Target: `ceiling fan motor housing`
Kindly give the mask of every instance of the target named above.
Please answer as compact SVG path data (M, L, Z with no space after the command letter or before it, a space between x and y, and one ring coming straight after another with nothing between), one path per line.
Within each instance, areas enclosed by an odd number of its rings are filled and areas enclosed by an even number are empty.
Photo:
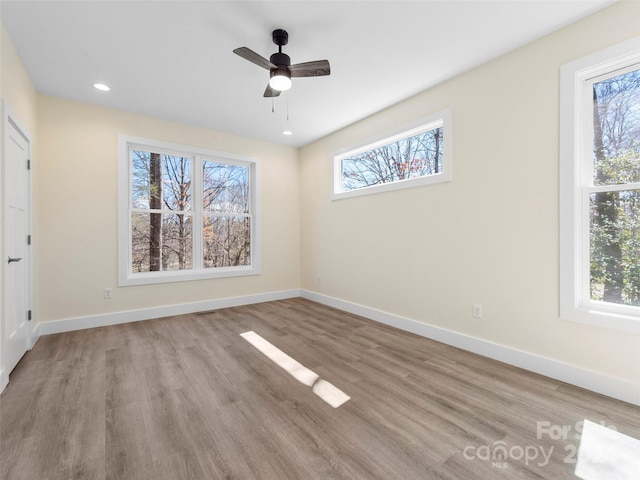
M291 62L290 63L290 58L287 54L281 53L275 53L271 55L270 59L271 63L278 66L279 67L286 67L290 66Z

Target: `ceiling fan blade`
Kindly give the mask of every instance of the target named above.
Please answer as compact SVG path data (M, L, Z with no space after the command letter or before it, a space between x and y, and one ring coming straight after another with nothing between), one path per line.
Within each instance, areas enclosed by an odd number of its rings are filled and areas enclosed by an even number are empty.
M318 60L309 62L301 63L289 66L289 70L292 77L312 77L330 75L330 65L328 60Z
M275 97L279 96L281 92L278 90L273 89L270 85L267 85L263 96L266 97Z
M234 53L251 62L259 66L269 70L273 68L277 68L275 64L248 48L244 47L241 47L233 50Z

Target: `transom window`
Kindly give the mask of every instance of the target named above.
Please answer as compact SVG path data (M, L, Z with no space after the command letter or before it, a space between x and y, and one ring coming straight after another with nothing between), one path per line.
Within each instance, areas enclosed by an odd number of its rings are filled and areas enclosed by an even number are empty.
M451 114L449 110L421 120L417 126L406 127L399 132L391 134L380 140L334 155L334 199L442 182L452 180L451 159Z
M640 41L631 41L562 66L561 143L561 314L563 318L632 331L640 332Z
M256 175L257 161L227 154L150 140L120 136L119 283L125 285L167 282L252 274L259 273L257 259Z

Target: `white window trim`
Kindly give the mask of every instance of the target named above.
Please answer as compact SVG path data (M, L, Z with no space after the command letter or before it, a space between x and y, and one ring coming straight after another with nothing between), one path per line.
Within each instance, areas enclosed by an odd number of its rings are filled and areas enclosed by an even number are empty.
M260 274L260 215L258 198L260 197L259 182L259 160L255 158L139 137L120 134L118 138L118 286L142 285L252 275ZM131 268L131 218L130 211L132 194L131 189L131 163L129 157L130 147L135 147L190 157L194 159L193 172L200 168L203 160L211 160L234 164L250 165L250 174L251 250L251 265L234 267L223 267L170 271L132 273ZM200 236L195 234L195 230L200 223L195 220L195 211L194 216L194 229L193 244L201 243ZM194 185L193 196L193 203L201 201L201 192Z
M587 172L583 160L585 154L590 155L587 145L587 105L585 99L590 79L635 62L640 62L640 38L635 38L563 65L561 69L560 88L561 95L560 102L560 315L562 319L626 331L640 333L640 309L636 307L590 301L588 280L589 276L589 208L582 190L586 179L592 175L591 171Z
M335 200L401 189L452 181L452 112L450 108L418 120L395 130L386 132L382 138L378 137L374 140L345 148L333 153L333 172L332 199ZM443 148L442 172L431 175L350 190L342 191L342 160L356 154L395 142L404 138L417 135L422 132L431 130L443 127Z

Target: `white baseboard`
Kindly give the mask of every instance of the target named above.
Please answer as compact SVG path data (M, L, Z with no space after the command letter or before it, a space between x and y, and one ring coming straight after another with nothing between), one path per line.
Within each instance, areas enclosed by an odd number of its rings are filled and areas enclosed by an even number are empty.
M198 302L164 306L135 310L49 321L36 324L33 334L33 339L45 335L119 324L183 314L193 313L225 308L299 297L301 292L297 289L287 290Z
M609 376L545 357L473 337L453 331L357 304L306 290L301 290L301 297L351 313L447 344L567 383L636 405L640 406L640 389L637 383Z

